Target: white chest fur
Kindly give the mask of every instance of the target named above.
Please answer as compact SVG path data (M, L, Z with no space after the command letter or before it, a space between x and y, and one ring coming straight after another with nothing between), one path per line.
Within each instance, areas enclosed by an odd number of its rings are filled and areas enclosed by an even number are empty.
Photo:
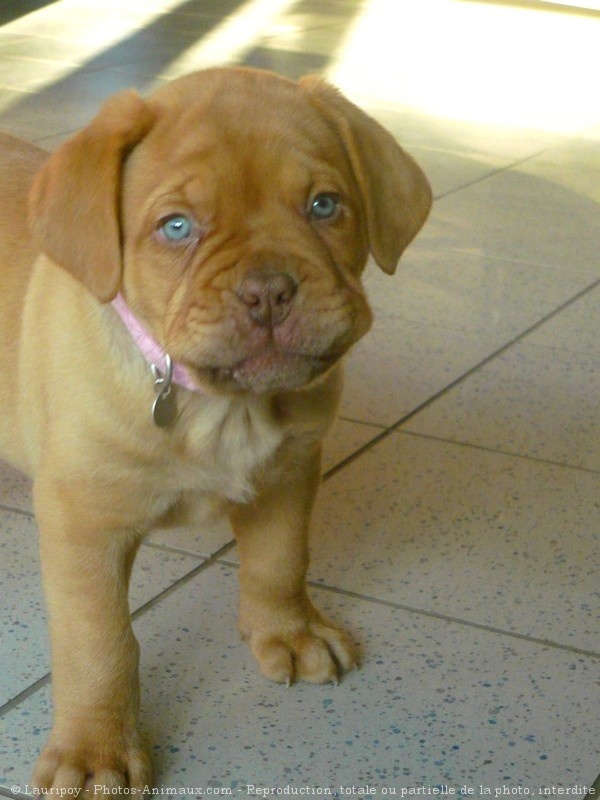
M235 502L242 502L252 499L256 478L262 468L273 456L284 437L283 428L273 416L270 398L244 397L200 397L194 400L193 409L186 409L186 414L182 422L185 427L183 446L176 448L176 454L168 471L176 490L216 496Z

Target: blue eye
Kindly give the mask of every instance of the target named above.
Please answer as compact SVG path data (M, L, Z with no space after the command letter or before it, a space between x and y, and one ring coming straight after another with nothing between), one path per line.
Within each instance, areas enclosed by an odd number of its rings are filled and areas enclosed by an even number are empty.
M309 216L318 220L330 219L335 215L339 208L339 195L332 193L319 193L313 198L309 212Z
M190 238L193 232L193 223L185 216L180 214L176 214L162 221L159 230L166 239L171 242L181 242Z

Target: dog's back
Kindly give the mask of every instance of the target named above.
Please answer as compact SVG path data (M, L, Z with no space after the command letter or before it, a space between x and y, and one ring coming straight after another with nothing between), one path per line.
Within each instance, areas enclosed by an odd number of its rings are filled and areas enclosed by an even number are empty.
M31 269L36 256L36 250L29 231L28 220L28 194L33 178L47 157L47 153L30 144L0 132L0 372L3 376L0 382L0 451L4 457L11 458L14 440L17 435L15 413L19 365L19 333L21 325L21 315Z

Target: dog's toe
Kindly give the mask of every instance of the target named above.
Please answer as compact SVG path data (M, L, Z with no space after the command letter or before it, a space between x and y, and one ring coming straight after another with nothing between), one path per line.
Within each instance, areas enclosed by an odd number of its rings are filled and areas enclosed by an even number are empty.
M269 679L281 683L291 684L296 680L302 680L316 684L337 683L341 674L357 666L357 658L355 646L344 632L323 622L309 623L302 630L291 633L254 638L251 642L252 651L264 676Z
M108 791L121 789L142 791L146 787L152 785L152 771L149 759L144 749L138 744L117 748L106 747L106 742L97 742L96 747L86 748L75 744L71 747L64 743L58 744L51 740L39 757L32 782L40 794L57 793L61 790L79 790L84 795L104 794Z

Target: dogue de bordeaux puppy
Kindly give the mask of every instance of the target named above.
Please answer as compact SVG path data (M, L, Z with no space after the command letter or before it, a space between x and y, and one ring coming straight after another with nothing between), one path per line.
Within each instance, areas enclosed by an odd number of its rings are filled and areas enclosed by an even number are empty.
M110 98L90 124L50 154L10 136L1 137L0 244L0 454L32 478L52 643L54 727L33 775L35 787L82 787L87 782L133 788L152 783L150 761L139 730L138 645L131 628L127 589L135 554L146 532L190 506L220 507L230 517L240 552L240 629L264 675L273 680L327 682L355 665L355 650L348 636L321 616L306 596L307 529L320 474L320 443L333 418L340 393L342 356L370 327L372 317L360 278L370 252L382 271L393 273L400 255L424 223L431 205L431 190L421 170L385 130L318 77L294 82L259 70L225 68L200 71L167 84L146 99L129 90Z

